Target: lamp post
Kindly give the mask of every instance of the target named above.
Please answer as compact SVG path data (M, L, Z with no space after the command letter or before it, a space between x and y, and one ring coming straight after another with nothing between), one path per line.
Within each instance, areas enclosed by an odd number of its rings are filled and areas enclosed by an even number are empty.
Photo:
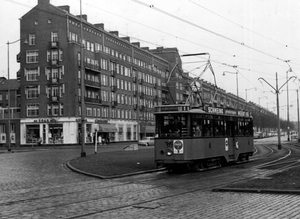
M277 71L276 73L276 87L274 87L267 81L263 78L258 78L258 80L262 80L270 86L276 93L276 97L277 111L278 129L278 150L281 150L282 148L281 144L281 140L280 125L279 108L279 93L281 89L287 82L293 78L297 79L295 78L297 77L293 76L289 78L288 79L279 89L278 86L278 80Z
M223 76L225 76L225 73L234 74L236 75L236 82L237 96L237 107L238 109L239 95L239 91L238 86L239 88L238 83L238 73L239 73L237 69L237 72L235 72L223 71Z
M245 89L246 97L246 103L247 101L247 91L250 90L255 89L256 91L256 87L252 87L254 88Z
M7 44L7 60L8 70L7 68L8 78L7 82L8 84L8 97L7 95L8 101L8 151L11 151L11 138L10 134L11 130L11 120L10 116L11 118L10 107L10 64L9 55L10 57L9 45L12 44L19 42L22 39L18 39L18 40L11 42L8 41Z

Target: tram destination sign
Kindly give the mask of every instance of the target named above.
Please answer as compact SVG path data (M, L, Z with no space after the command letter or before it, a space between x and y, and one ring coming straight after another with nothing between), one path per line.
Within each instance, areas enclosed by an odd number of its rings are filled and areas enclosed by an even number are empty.
M250 117L250 113L245 111L241 111L230 109L216 108L212 107L208 107L207 110L210 113L218 114L229 115L237 115L246 117Z
M175 111L173 112L180 111L187 111L191 108L190 107L189 105L167 105L163 106L160 106L156 107L156 112L162 112Z

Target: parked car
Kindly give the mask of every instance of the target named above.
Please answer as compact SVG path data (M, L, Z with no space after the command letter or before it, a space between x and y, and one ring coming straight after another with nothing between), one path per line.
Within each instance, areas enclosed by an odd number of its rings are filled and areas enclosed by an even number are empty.
M147 146L154 145L154 137L146 137L144 138L139 141L138 140L138 145L142 145Z
M298 133L294 131L291 131L290 134L291 139L298 139Z

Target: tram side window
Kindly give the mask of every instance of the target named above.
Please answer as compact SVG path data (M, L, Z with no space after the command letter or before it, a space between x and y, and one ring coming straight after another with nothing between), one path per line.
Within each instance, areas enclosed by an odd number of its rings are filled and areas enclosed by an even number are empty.
M192 120L192 129L193 133L192 136L197 137L201 137L202 135L202 129L203 131L202 122L202 118L193 117Z
M224 127L225 131L225 135L228 136L232 136L233 135L232 130L232 122L228 120L228 121L225 122L225 127L224 125L225 129Z
M219 120L215 120L214 123L214 136L224 136L225 127L224 122L225 121Z
M252 127L251 123L252 125L251 121L243 120L245 119L240 119L238 122L238 135L241 136L251 136L252 134Z
M203 122L203 136L213 136L213 126L212 121L214 120L210 119L204 119Z

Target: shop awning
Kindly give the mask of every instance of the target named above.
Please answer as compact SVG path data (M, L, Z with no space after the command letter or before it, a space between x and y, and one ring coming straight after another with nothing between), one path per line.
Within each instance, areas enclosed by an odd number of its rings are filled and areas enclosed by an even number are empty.
M113 124L99 124L99 130L97 131L102 132L116 132L118 131L115 125Z
M155 133L155 126L146 126L146 133Z

